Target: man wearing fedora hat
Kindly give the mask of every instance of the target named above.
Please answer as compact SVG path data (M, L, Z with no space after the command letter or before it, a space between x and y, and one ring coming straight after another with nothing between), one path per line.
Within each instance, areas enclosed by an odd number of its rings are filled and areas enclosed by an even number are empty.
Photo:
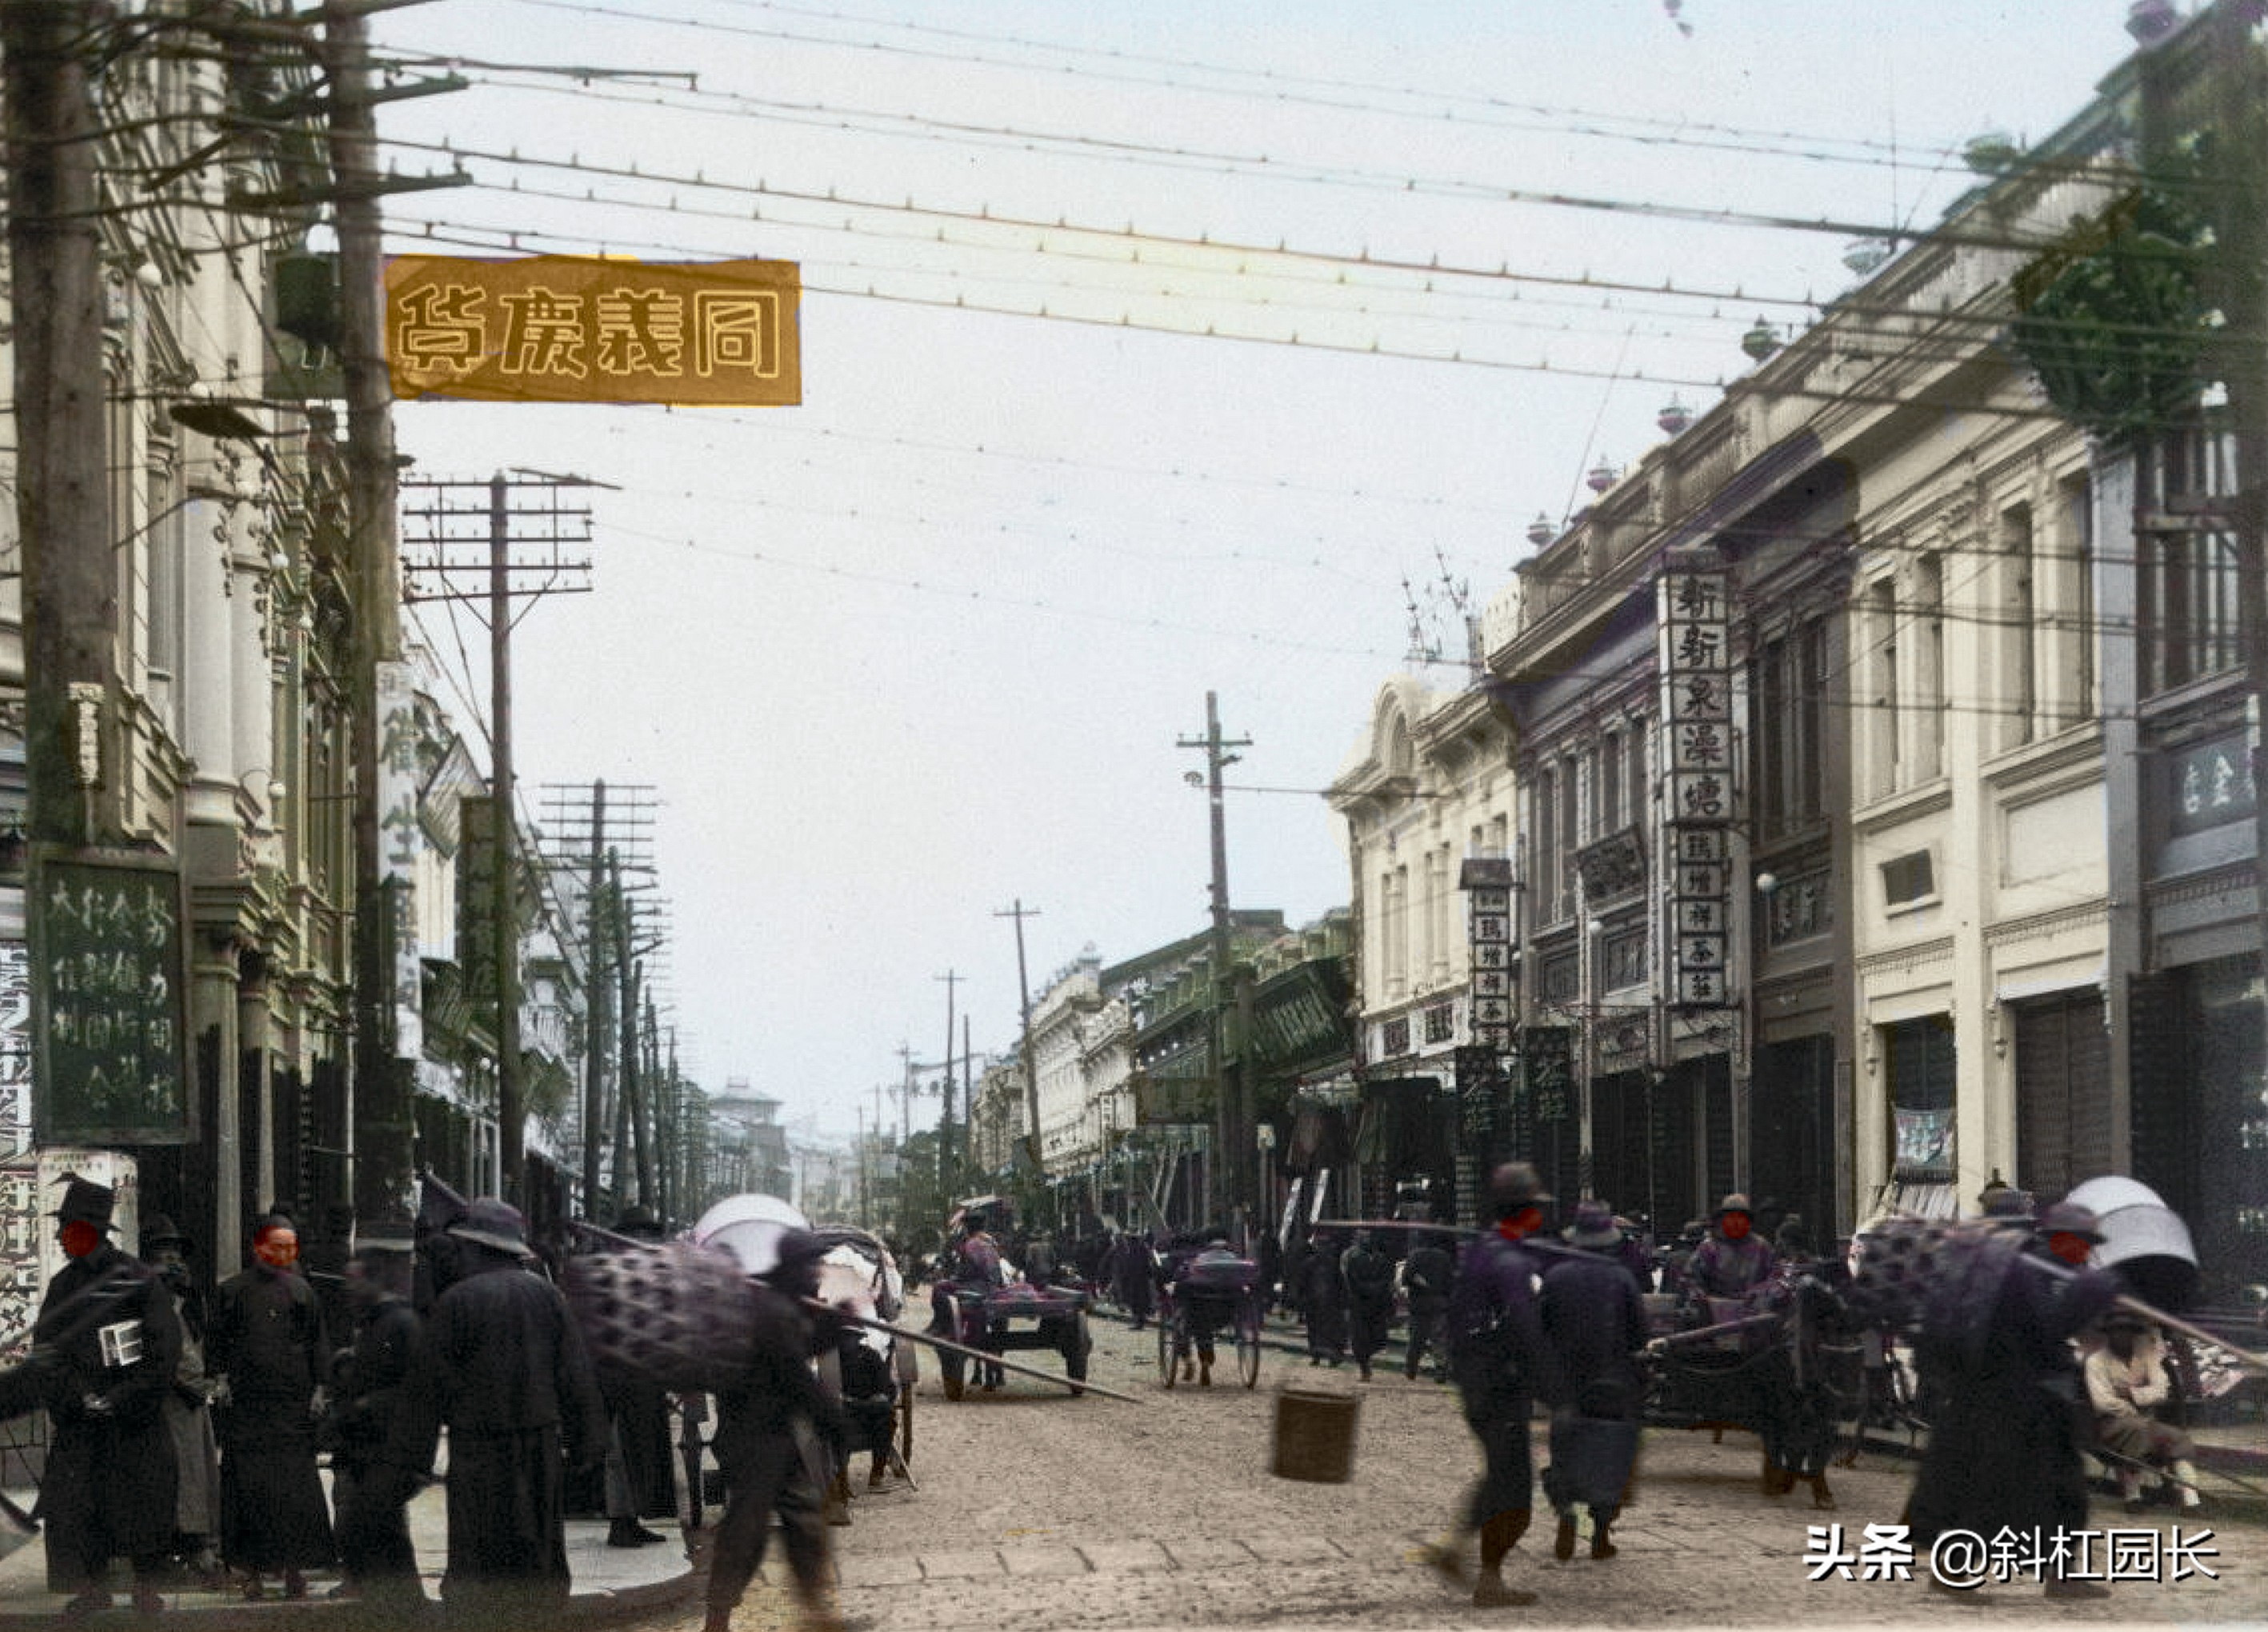
M2027 1233L1993 1231L1979 1239L1967 1263L1947 1268L1925 1303L1916 1354L1925 1386L1940 1403L1906 1508L1918 1568L1946 1533L2070 1534L2087 1527L2088 1494L2079 1442L2084 1408L2083 1382L2068 1340L2092 1324L2118 1295L2119 1281L2108 1270L2083 1268L2100 1234L2095 1215L2083 1206L2060 1202L2043 1209ZM2043 1583L2050 1597L2081 1599L2108 1596L2097 1581L2054 1575Z
M50 1589L74 1593L63 1614L80 1620L108 1607L111 1599L104 1580L112 1560L124 1555L134 1562L133 1604L138 1614L154 1614L165 1606L158 1584L166 1567L175 1526L175 1460L161 1405L175 1379L182 1340L173 1302L154 1269L127 1256L112 1239L113 1190L71 1173L55 1217L60 1245L70 1261L59 1270L43 1297L32 1339L50 1355L46 1401L54 1430L35 1516L43 1520Z
M1468 1245L1452 1290L1447 1320L1451 1358L1468 1426L1481 1445L1484 1471L1469 1496L1460 1524L1448 1538L1426 1548L1426 1560L1447 1575L1461 1576L1463 1537L1479 1533L1481 1570L1472 1594L1476 1606L1516 1606L1535 1602L1535 1594L1506 1585L1501 1567L1531 1522L1534 1480L1528 1434L1534 1399L1557 1400L1562 1393L1555 1357L1541 1330L1534 1291L1539 1264L1521 1242L1543 1227L1544 1205L1551 1200L1532 1165L1512 1161L1495 1169L1487 1194L1495 1227Z
M447 1482L448 1562L441 1592L452 1616L475 1623L533 1625L563 1605L571 1587L564 1540L564 1464L593 1471L603 1456L607 1433L605 1411L584 1341L558 1289L529 1270L523 1215L499 1199L473 1199L445 1230L460 1251L457 1275L432 1306L380 1467L369 1475L373 1497L405 1497L431 1468L442 1427L449 1429L450 1464Z

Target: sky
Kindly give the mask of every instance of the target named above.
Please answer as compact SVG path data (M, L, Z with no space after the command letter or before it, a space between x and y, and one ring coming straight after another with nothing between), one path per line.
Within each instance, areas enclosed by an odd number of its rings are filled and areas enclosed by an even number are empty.
M1032 997L1085 952L1114 964L1205 928L1211 862L1200 752L1209 691L1240 751L1226 803L1230 900L1307 923L1351 899L1342 828L1320 794L1363 744L1379 688L1399 673L1462 685L1465 620L1506 585L1537 515L1557 526L1590 497L1585 474L1643 454L1671 397L1704 410L1749 367L1741 336L1761 320L1787 336L1854 281L1842 260L1854 232L1924 232L1972 181L1960 148L1987 130L2037 141L2074 114L2129 49L2124 0L1913 0L1870 8L1802 0L855 0L841 7L753 0L445 0L374 16L375 46L414 77L446 58L470 86L380 108L387 164L409 175L462 168L473 184L387 199L394 252L787 259L802 266L802 404L771 409L403 402L395 431L418 476L478 479L519 467L592 478L591 592L530 603L514 633L514 752L524 807L552 783L651 783L659 893L670 901L669 1003L684 1064L711 1091L744 1077L805 1130L843 1136L913 1061L934 1068L946 1048L946 973L981 1060L1016 1043L1018 902ZM408 627L453 677L443 698L484 759L485 631L425 605Z

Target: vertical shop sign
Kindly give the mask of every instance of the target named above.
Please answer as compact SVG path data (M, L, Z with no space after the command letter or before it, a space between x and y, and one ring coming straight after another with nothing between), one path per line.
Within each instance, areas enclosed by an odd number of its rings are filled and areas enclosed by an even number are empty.
M1670 882L1668 930L1672 1003L1684 1008L1722 1008L1733 1005L1729 971L1730 834L1734 816L1734 759L1728 576L1710 555L1674 556L1658 581L1658 617L1668 794L1666 821Z

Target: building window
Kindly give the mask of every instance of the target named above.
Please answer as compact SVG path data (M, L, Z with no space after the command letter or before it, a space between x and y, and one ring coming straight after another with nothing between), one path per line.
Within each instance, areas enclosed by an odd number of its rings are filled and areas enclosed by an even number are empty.
M1914 569L1914 633L1917 696L1913 717L1915 737L1911 776L1916 781L1933 780L1943 774L1944 712L1947 702L1944 645L1942 558L1929 552L1918 558Z
M1410 1051L1410 1025L1407 1015L1384 1021L1381 1027L1381 1052L1384 1058L1391 1059L1408 1055Z
M1569 946L1542 959L1538 980L1538 998L1547 1003L1569 1003L1579 1000L1580 987L1580 957L1576 949Z
M2048 666L2060 693L2057 700L2059 715L2073 724L2086 721L2095 715L2096 638L2095 607L2095 536L2091 482L2083 475L2066 483L2062 490L2063 545L2059 575L2063 587L2058 596L2060 657Z
M1645 984L1648 979L1646 929L1643 925L1602 936L1601 950L1603 990L1615 990Z
M1618 733L1609 732L1603 738L1598 757L1600 775L1599 790L1593 835L1594 841L1623 827L1623 772L1622 739Z
M1875 795L1889 794L1899 787L1899 719L1900 714L1898 633L1895 583L1887 577L1872 584L1867 591L1867 632L1872 647L1869 707L1871 789Z
M2137 540L2139 577L2137 626L2140 635L2141 687L2146 695L2155 695L2239 666L2242 660L2240 615L2240 557L2235 532L2208 525L2197 517L2197 501L2233 492L2233 439L2228 433L2192 430L2170 436L2145 452L2138 506L2143 516Z
M1444 1003L1429 1005L1423 1013L1425 1040L1428 1045L1447 1043L1454 1040L1454 1004Z
M1557 889L1559 868L1556 779L1553 770L1540 769L1533 798L1535 815L1534 870L1536 890L1536 920L1539 924L1555 923L1564 915Z
M1935 897L1932 853L1925 848L1881 863L1886 907L1894 908L1918 904Z
M1798 830L1815 821L1824 810L1823 743L1822 739L1822 691L1827 683L1825 621L1815 618L1763 644L1756 659L1756 806L1760 832L1770 837Z
M2000 521L2000 626L2005 672L1999 680L2005 713L1999 740L2002 746L2015 746L2033 739L2037 703L2038 637L2033 518L2029 505L2017 504L2003 513Z

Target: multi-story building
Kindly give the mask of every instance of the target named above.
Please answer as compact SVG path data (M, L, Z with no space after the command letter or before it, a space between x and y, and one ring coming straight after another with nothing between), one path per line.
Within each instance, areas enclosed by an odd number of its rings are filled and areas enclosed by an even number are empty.
M1997 1173L2051 1198L2091 1175L2128 1172L2155 1186L2191 1221L2211 1287L2268 1272L2268 1143L2257 1098L2264 1058L2253 697L2242 606L2247 552L2235 461L2261 443L2258 400L2214 379L2217 367L2259 371L2257 331L2234 360L2209 351L2213 290L2257 281L2258 268L2216 269L2210 198L2257 212L2268 176L2235 160L2210 188L2165 177L2268 77L2237 8L2215 5L2129 59L2078 116L2029 154L1979 143L1977 187L1939 224L1882 262L1792 339L1761 324L1746 342L1759 365L1697 422L1664 415L1672 439L1600 482L1596 503L1521 567L1487 636L1484 693L1509 747L1518 1033L1503 1146L1539 1161L1561 1195L1599 1194L1668 1228L1730 1188L1843 1231L1886 1205L1953 1213ZM1358 857L1365 1024L1422 1026L1458 974L1440 965L1424 727L1439 708L1403 681L1383 691L1365 754L1333 790ZM2155 312L2094 308L2124 258L2147 260Z
M1458 1140L1460 1095L1487 1092L1479 1082L1460 1083L1458 1051L1472 1041L1465 862L1511 854L1515 787L1509 730L1479 684L1438 693L1406 674L1381 687L1355 754L1329 790L1332 808L1344 820L1360 934L1354 970L1358 1127L1369 1126L1369 1195L1341 1198L1381 1217L1390 1212L1392 1186L1403 1182L1437 1187L1445 1197L1461 1187L1469 1213L1476 1157Z

